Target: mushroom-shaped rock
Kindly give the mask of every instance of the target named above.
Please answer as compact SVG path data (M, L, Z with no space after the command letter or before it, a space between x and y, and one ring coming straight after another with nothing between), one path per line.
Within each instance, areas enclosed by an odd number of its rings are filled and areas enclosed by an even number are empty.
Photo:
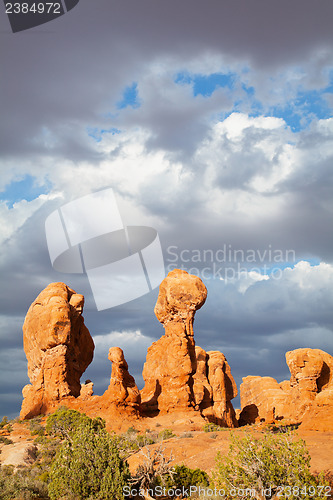
M159 296L154 311L158 320L163 324L166 329L166 333L173 331L176 326L171 323L182 323L185 327L187 335L193 336L193 321L196 310L200 309L205 302L207 295L207 290L201 279L196 276L188 274L186 271L176 269L168 273L167 277L162 282L159 289Z
M147 357L143 372L145 385L141 393L142 407L145 413L183 411L190 409L198 411L209 420L214 421L220 424L233 426L237 425L232 406L229 400L238 393L230 372L230 369L222 353L213 352L211 362L211 372L212 383L209 379L209 355L201 347L196 347L193 334L193 324L195 312L204 304L207 294L206 287L198 277L191 275L184 271L176 269L170 272L160 285L159 294L155 310L156 317L163 325L166 333L148 349Z
M195 312L204 304L207 294L206 287L198 277L191 275L184 271L175 269L169 273L160 285L158 299L154 310L157 318L165 326L165 334L148 349L147 358L143 372L143 377L145 381L145 386L141 393L141 399L145 410L153 412L157 410L167 412L175 410L184 410L195 405L192 388L193 383L192 376L195 371L196 364L195 345L193 337L193 323Z
M84 297L73 290L62 282L49 284L38 296L28 310L23 327L23 343L28 362L28 373L31 383L23 388L23 400L20 418L28 418L46 412L50 403L58 401L65 397L70 396L79 397L81 388L80 377L92 361L94 349L94 344L88 329L84 324L82 313L84 302Z

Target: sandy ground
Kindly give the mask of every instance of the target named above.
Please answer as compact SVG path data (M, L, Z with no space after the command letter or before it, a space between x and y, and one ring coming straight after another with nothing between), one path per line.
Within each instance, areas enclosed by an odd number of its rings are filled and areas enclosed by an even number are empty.
M229 447L229 440L231 432L239 435L245 432L253 432L257 435L263 431L259 428L252 426L243 427L238 429L226 429L216 432L203 432L205 421L196 414L173 414L152 418L138 419L126 422L126 429L116 421L107 426L119 431L120 426L123 433L129 426L134 426L140 433L149 430L158 433L165 429L170 429L177 436L170 439L163 441L164 455L174 457L173 464L183 464L191 468L201 468L210 474L214 467L217 453L227 454ZM333 429L332 432L304 431L297 431L297 436L305 440L311 457L311 471L333 471ZM35 436L30 436L29 423L15 423L10 435L2 430L0 434L5 435L13 441L13 445L0 444L0 462L7 461L12 452L11 448L15 447L19 450L24 449L24 444L32 446ZM131 455L128 460L131 470L134 471L143 459L141 452ZM152 449L159 446L159 444L151 445Z
M171 452L174 459L173 464L183 464L191 468L200 468L210 474L215 465L215 459L218 452L224 455L228 453L229 447L229 440L231 432L240 435L245 432L253 432L252 430L242 428L231 431L227 430L211 433L195 431L191 433L193 437L182 438L178 437L163 441L164 455L169 457ZM300 433L296 434L305 441L311 457L311 469L313 472L318 471L329 471L333 472L333 432L325 433L321 433L313 431L305 433ZM144 459L140 452L129 457L128 461L132 472L134 472L139 464ZM152 448L159 446L153 444ZM256 436L259 433L255 432Z

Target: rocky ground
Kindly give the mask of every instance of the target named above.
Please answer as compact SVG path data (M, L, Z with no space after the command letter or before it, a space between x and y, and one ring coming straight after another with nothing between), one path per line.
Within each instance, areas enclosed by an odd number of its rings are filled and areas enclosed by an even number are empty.
M210 474L215 464L215 457L219 451L222 455L227 454L229 447L229 441L231 433L241 434L250 432L256 434L267 431L263 425L256 424L235 429L225 429L218 431L214 430L210 432L204 432L205 421L195 413L189 417L188 413L173 414L158 417L130 420L114 421L112 426L117 433L125 432L129 427L133 427L143 434L148 429L153 432L158 433L166 429L170 430L175 436L163 441L164 455L174 457L173 464L183 464L191 468L200 468ZM36 458L36 452L38 447L34 442L36 436L31 435L28 422L13 423L11 432L1 430L0 435L11 440L12 444L0 444L0 461L1 465L27 466L32 464ZM311 456L311 471L333 471L333 432L303 431L299 429L295 432L295 436L304 439ZM132 473L143 459L142 453L138 452L131 455L128 460ZM157 443L149 446L153 449L161 445Z

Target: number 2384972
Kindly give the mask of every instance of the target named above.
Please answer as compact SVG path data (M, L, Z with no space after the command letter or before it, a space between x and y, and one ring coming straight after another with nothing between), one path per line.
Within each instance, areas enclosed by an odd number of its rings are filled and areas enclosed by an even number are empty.
M9 2L5 4L7 14L61 14L61 4L58 2L39 2L33 3L29 5L29 4L25 2L21 3L15 2Z

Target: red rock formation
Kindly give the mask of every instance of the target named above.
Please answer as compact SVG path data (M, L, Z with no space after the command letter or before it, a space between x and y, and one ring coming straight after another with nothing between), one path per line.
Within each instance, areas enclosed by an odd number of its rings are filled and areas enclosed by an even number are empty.
M157 318L165 326L165 334L148 349L147 358L143 371L143 377L145 381L145 386L141 393L143 408L147 411L154 411L158 410L164 412L172 411L173 409L184 410L194 406L192 389L193 381L191 377L194 372L196 363L195 346L193 335L193 323L195 311L203 305L206 299L207 293L206 287L198 277L189 274L184 271L174 270L163 280L160 286L158 299L154 310Z
M209 383L212 388L212 414L207 414L210 420L220 425L226 425L233 428L236 424L236 419L235 412L231 403L232 399L237 396L237 387L231 373L230 367L224 355L218 351L208 351L208 379Z
M242 411L240 417L240 425L257 421L263 421L268 422L276 420L284 420L291 423L299 423L304 421L303 429L307 420L306 429L320 428L319 420L315 416L320 414L322 421L327 417L327 421L333 422L333 403L332 399L333 381L333 357L321 350L304 348L286 352L286 360L291 373L291 379L278 384L275 379L268 377L244 377L240 390Z
M239 421L240 425L252 424L256 422L263 421L267 423L273 422L275 417L281 416L284 412L287 401L286 398L286 393L275 379L271 377L248 376L244 378L240 388L241 402L242 411L241 412Z
M177 269L170 272L161 284L159 295L155 309L155 313L158 319L165 327L165 334L148 349L147 357L143 372L145 386L141 393L143 411L153 413L159 411L161 414L174 411L198 410L210 420L222 425L235 426L236 422L235 414L230 401L237 393L237 388L231 375L230 368L223 354L217 351L206 352L199 347L195 347L193 332L194 313L205 303L207 292L201 280L197 277Z
M22 406L20 417L27 418L46 412L50 403L57 401L69 396L79 397L81 387L79 378L93 359L94 344L89 332L84 323L82 315L84 297L68 287L63 283L52 283L44 290L40 294L30 307L26 316L23 328L24 349L28 360L28 373L31 383L23 388L24 400Z
M28 311L24 325L24 347L28 361L28 372L31 382L23 390L24 399L21 412L21 419L53 411L61 404L82 411L93 416L97 414L108 419L119 414L136 417L154 412L166 413L174 411L197 411L199 417L204 416L210 421L226 426L238 425L230 400L237 395L237 388L231 375L230 368L223 354L217 351L206 352L195 344L193 336L193 324L195 312L205 303L207 292L205 286L199 278L180 270L174 270L163 280L154 313L165 328L165 334L149 348L143 372L145 386L140 395L134 379L129 373L122 349L116 346L109 350L109 359L112 363L112 373L109 387L102 396L93 395L93 382L89 381L80 386L80 377L93 358L94 345L90 333L84 324L82 314L84 298L62 283L52 283L38 296Z
M316 398L312 405L306 410L302 418L302 423L299 430L305 431L312 430L325 432L332 431L333 427L333 386L317 394Z
M140 405L141 398L140 393L136 385L134 378L128 373L128 366L121 348L117 347L112 347L109 351L108 359L112 362L112 370L110 384L107 390L102 397L102 401L112 404L125 407L129 406L138 410Z
M208 365L208 355L206 351L197 345L195 348L196 358L196 365L195 372L193 376L193 390L195 405L195 407L198 411L199 409L204 410L212 407L213 394L213 390L209 382L207 377Z

